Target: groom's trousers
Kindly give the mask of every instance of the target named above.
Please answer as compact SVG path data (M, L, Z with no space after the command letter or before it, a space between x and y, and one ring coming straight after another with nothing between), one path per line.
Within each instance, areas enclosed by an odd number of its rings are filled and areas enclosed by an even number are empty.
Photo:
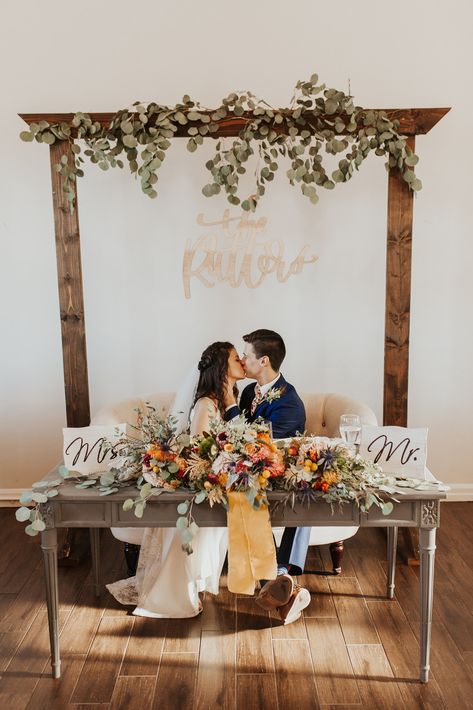
M291 575L299 575L303 573L308 549L311 531L311 527L297 527L293 528L285 528L278 551L277 557L278 565L287 567Z

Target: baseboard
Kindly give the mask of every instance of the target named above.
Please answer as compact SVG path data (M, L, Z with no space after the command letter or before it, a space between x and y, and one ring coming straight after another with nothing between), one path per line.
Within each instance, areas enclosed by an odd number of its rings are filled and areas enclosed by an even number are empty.
M450 489L447 493L447 500L452 502L459 501L473 501L473 483L447 483ZM4 488L6 489L0 489L0 507L16 507L19 503L19 497L24 489Z
M473 483L447 483L450 489L447 493L447 500L452 502L459 501L473 501Z
M19 498L21 494L27 487L20 489L7 488L5 489L0 489L0 507L17 507L19 504Z

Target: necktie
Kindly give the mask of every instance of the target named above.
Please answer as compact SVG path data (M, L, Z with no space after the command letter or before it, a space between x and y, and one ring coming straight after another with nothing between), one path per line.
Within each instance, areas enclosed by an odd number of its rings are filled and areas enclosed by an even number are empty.
M251 415L253 415L259 403L261 402L262 398L262 394L260 386L257 384L255 388L255 395L251 405Z

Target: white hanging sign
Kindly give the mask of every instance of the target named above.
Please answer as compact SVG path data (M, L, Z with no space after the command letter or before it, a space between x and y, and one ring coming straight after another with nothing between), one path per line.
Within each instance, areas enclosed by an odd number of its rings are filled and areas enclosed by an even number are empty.
M94 426L75 428L63 428L64 445L63 449L64 465L70 470L86 475L107 471L111 466L120 466L121 458L115 447L107 451L107 442L113 443L118 441L126 432L126 424Z
M428 428L409 428L394 426L379 427L363 426L361 436L360 455L364 458L380 465L384 472L395 475L423 480L427 480L426 467Z

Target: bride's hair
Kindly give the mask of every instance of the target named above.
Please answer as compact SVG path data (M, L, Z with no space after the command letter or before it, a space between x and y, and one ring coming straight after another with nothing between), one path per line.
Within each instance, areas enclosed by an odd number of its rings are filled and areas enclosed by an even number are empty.
M229 354L234 347L230 342L215 342L206 348L203 353L198 364L200 375L194 400L194 405L201 397L209 397L216 400L220 412L223 416L225 412L224 393L227 378ZM235 384L234 389L235 398L238 394L238 390Z

